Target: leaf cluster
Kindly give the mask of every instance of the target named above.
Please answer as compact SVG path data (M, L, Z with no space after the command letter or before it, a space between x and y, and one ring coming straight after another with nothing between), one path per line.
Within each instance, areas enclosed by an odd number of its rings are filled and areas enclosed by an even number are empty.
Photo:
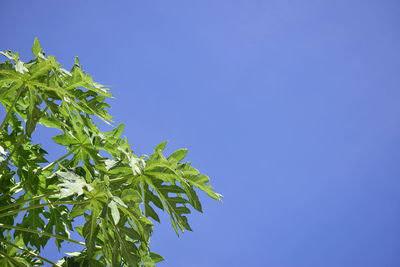
M126 138L122 137L124 125L120 124L110 131L102 131L96 122L100 120L111 125L111 117L106 110L110 106L104 101L112 96L106 87L95 82L90 75L84 72L77 57L70 71L63 68L53 56L46 56L36 38L32 50L35 59L24 63L16 52L0 51L6 60L0 63L0 103L4 106L6 113L0 126L0 266L36 266L45 262L60 266L153 266L164 258L150 250L150 240L153 230L153 221L160 221L159 214L160 209L168 213L171 223L177 234L186 230L192 230L186 217L193 209L202 212L202 208L197 192L202 191L218 201L222 196L215 193L209 183L209 178L183 160L187 153L186 149L177 150L168 156L164 154L165 142L156 146L152 154L148 156L136 156ZM41 144L34 143L32 136L38 125L56 129L60 133L51 139L65 152L60 158L50 161L46 151ZM51 238L60 249L64 241L82 245L82 251L75 252L55 263L39 255ZM81 240L70 239L70 231L75 231L81 236Z

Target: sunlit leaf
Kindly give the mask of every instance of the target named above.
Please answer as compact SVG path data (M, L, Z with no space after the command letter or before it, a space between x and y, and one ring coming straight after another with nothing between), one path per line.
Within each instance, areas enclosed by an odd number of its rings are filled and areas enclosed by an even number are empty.
M75 194L79 196L83 194L85 189L89 190L89 191L94 189L88 184L86 182L83 178L74 173L70 172L59 171L57 174L61 179L61 183L58 185L61 189L59 194L55 195L56 196L60 198L64 198Z

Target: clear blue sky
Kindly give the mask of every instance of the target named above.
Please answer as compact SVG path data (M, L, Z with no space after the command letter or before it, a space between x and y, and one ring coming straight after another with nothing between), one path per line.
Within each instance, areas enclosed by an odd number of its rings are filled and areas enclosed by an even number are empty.
M400 2L396 0L364 1L345 0L331 1L250 0L220 1L211 0L191 1L10 1L1 1L0 49L18 50L28 59L33 38L37 36L48 54L54 55L69 69L75 56L79 56L84 67L98 82L111 86L116 99L111 101L115 121L126 123L126 134L138 154L150 153L154 146L164 140L169 140L170 150L183 147L189 148L192 164L209 175L216 190L224 195L223 204L202 197L205 213L189 216L194 233L186 233L177 239L165 215L155 229L151 247L168 260L158 266L191 267L254 266L289 267L400 267L400 60ZM47 248L46 255L57 259L56 248ZM47 143L43 135L37 139Z

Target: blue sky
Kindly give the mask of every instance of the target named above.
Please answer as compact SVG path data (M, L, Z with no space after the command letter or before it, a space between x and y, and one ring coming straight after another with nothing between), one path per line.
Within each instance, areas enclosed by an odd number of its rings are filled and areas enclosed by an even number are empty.
M198 168L209 175L216 190L225 196L222 204L202 196L205 214L192 214L189 219L194 230L177 238L165 215L155 229L151 247L167 259L158 266L194 266L348 267L400 266L400 142L400 51L400 3L394 0L368 1L343 0L333 1L248 0L238 1L72 1L3 1L1 10L0 49L19 51L25 59L29 59L33 38L38 36L47 54L53 55L69 69L75 56L79 56L84 67L98 82L109 85L116 99L110 101L115 121L126 123L126 134L137 154L150 153L154 146L164 140L169 140L169 151L186 146L189 150L189 160ZM59 257L55 248L49 247L44 254L55 259ZM36 136L41 143L48 144L48 135ZM47 150L57 153L56 148L50 145ZM77 248L69 246L69 251Z

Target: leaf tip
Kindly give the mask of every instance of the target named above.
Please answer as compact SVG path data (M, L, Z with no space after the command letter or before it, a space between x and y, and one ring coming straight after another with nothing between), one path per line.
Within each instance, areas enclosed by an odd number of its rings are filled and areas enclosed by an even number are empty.
M42 49L38 38L36 36L34 39L34 43L32 47L32 52L37 58L41 52L42 54Z

